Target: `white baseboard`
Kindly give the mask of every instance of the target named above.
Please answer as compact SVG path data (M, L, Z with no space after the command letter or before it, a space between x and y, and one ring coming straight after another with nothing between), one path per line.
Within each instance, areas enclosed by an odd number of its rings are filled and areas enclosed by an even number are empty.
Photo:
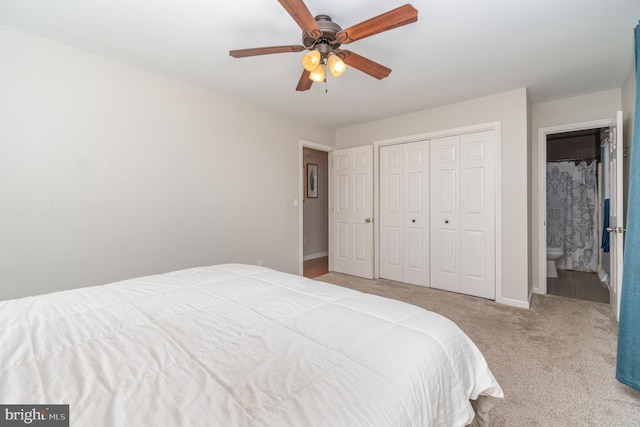
M506 305L515 307L519 308L530 309L530 301L522 301L513 299L505 298L501 298L495 301L497 302Z
M598 276L601 282L603 282L607 287L609 291L611 291L611 287L609 281L609 276L607 272L603 269L600 269L598 272Z
M603 282L608 281L608 274L604 269L600 269L598 272L598 276L601 281Z
M303 261L305 261L309 260L323 257L328 256L328 251L323 251L325 252L322 252L314 254L310 254L303 257Z

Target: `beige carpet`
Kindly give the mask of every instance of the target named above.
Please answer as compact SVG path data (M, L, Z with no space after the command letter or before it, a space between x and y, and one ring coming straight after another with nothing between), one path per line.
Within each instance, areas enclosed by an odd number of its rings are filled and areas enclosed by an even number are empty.
M475 343L482 352L506 396L491 410L491 426L640 426L640 394L615 380L617 325L610 307L604 304L553 296L534 295L531 310L508 307L483 299L385 280L368 280L330 272L316 279L370 293L407 302L441 314L456 322Z

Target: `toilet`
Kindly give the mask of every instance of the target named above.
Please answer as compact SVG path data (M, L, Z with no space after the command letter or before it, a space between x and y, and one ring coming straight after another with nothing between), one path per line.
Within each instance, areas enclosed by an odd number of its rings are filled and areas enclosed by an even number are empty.
M556 260L562 256L564 251L560 248L553 248L547 247L547 277L552 278L558 278L558 273L556 264Z

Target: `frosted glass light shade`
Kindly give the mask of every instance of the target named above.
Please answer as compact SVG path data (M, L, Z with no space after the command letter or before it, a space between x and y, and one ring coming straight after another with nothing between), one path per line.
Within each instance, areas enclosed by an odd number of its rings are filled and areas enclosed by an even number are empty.
M303 56L302 60L302 64L305 70L311 72L320 64L321 60L321 54L317 50L313 50Z
M330 55L328 58L328 67L333 77L337 77L341 75L345 72L347 67L345 63L336 55Z
M310 73L309 77L312 81L317 82L323 82L325 78L325 75L324 64L320 64L312 71L310 71Z

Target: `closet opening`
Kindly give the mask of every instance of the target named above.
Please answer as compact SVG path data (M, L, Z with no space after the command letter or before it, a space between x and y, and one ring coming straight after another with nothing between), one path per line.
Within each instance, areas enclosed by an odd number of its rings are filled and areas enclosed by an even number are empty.
M609 127L604 127L546 135L546 197L547 293L554 295L605 303L609 303L608 273L610 264L609 257L609 234L606 230L609 217L610 180L609 165Z

